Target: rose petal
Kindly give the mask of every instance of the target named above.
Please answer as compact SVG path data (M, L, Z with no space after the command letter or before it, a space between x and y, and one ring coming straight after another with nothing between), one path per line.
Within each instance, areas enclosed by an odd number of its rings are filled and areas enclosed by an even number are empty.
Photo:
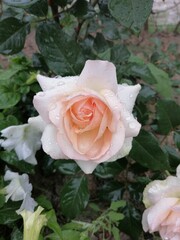
M75 160L78 165L82 170L85 174L91 174L97 166L99 164L93 161L85 161Z
M60 146L58 144L56 138L57 140L57 130L53 125L49 124L50 125L47 125L44 131L41 139L42 143L43 150L48 154L54 159L67 159L67 158L61 150Z
M157 231L158 231L159 226L166 218L169 214L172 208L179 200L176 198L162 198L164 199L160 199L156 204L149 208L149 214L147 216L147 220L149 227L150 233Z
M93 60L94 61L90 60L86 61L85 65L79 77L78 84L78 86L85 87L83 88L88 88L92 89L96 91L100 91L102 89L108 89L116 93L117 91L117 84L116 71L115 66L111 63L107 61Z
M117 94L118 98L120 101L125 107L129 112L132 112L135 102L136 99L139 92L141 88L140 84L139 84L132 86L121 84L123 85L118 84L118 92Z
M51 78L38 74L37 77L37 79L43 91L47 91L56 87L62 86L66 84L72 84L76 83L79 77L78 76L68 77L63 77L59 76L56 78Z

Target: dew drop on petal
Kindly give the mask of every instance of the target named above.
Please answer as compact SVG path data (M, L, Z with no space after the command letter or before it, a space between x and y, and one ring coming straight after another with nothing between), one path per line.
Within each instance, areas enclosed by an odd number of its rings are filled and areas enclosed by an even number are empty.
M59 114L58 114L55 116L56 120L59 120L60 118Z
M133 94L131 94L130 93L129 98L133 98Z
M132 118L129 116L127 116L126 119L128 121Z

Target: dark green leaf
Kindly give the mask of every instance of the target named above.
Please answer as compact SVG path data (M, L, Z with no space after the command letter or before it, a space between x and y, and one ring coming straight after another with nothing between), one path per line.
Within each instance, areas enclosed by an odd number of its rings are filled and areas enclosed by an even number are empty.
M128 50L125 45L117 45L111 48L111 60L115 65L118 64L119 64L128 60L130 56L130 52Z
M75 75L79 74L83 67L84 63L84 57L81 51L81 49L79 45L66 34L61 30L59 25L55 23L51 22L45 22L40 24L37 28L36 35L36 39L39 49L44 57L46 61L49 68L57 74L64 75Z
M98 165L99 166L95 169L94 174L99 177L102 178L106 179L107 178L112 178L118 174L123 170L122 166L116 161L116 162L109 163L105 163Z
M158 127L158 131L162 134L167 134L171 131L175 129L179 124L180 126L180 107L176 102L169 100L159 100L157 103L157 113Z
M175 132L174 133L174 141L176 145L178 148L179 150L180 148L180 130Z
M163 149L168 155L170 164L173 169L174 167L174 171L180 163L180 154L175 148L171 146L165 145Z
M23 240L23 235L21 231L17 228L14 228L12 233L11 236L11 240Z
M37 16L40 17L46 16L48 12L48 1L46 0L38 0L38 1L27 9L25 10L29 13Z
M20 171L28 173L34 173L34 166L30 164L25 162L26 161L20 161L17 156L15 152L11 152L4 151L0 152L0 159L4 161L8 164L12 165L19 169Z
M11 17L5 19L0 22L0 34L1 32L0 39L0 53L9 55L10 54L14 54L20 52L24 46L26 36L29 32L30 28L30 25L26 23L24 23L15 18Z
M121 200L124 192L125 191L124 184L120 183L116 181L110 181L109 183L109 181L105 183L101 188L99 192L100 196L103 200L110 201L110 202L112 201L116 201Z
M9 115L5 118L4 116L0 115L0 130L1 130L8 127L13 125L17 125L18 123L18 121L15 116L11 115Z
M54 168L61 172L61 173L69 175L74 174L76 174L79 170L80 172L80 169L76 163L76 162L69 160L61 160L59 161L54 161L53 164Z
M140 214L132 205L128 204L124 209L122 212L124 214L125 218L121 221L120 222L120 229L127 234L134 240L138 240L140 239L140 235L142 231L141 219L141 215Z
M109 9L113 17L119 21L122 24L127 27L136 28L140 30L143 26L151 12L152 8L153 0L143 1L145 0L110 0L108 4Z
M141 130L139 135L133 140L133 145L132 149L130 153L130 157L132 158L143 166L149 168L153 170L165 170L169 169L169 165L168 160L166 155L162 150L156 138L150 133L144 130Z
M72 180L71 180L64 186L62 191L60 195L60 200L61 204L62 212L66 217L73 218L80 214L82 210L86 207L89 199L89 195L87 182L87 178L84 176L80 177L73 178Z
M19 203L14 202L10 201L7 202L9 203L7 203L3 206L4 207L0 209L0 224L9 224L14 222L21 218L21 216L16 213L16 210L20 207Z
M156 94L157 93L148 86L143 86L138 96L138 99L143 102L147 102L148 101L153 99L151 98L154 98Z

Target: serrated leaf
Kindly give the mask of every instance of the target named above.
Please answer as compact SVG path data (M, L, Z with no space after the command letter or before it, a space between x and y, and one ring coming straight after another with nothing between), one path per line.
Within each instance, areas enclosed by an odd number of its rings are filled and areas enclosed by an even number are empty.
M114 239L115 240L120 240L120 233L118 228L114 226L112 228L112 232Z
M24 23L17 19L12 17L4 19L0 23L0 34L1 32L0 39L0 53L8 55L17 53L21 51L24 46L26 36L29 32L30 28L30 26L28 23Z
M38 46L41 53L44 57L46 62L50 69L56 73L56 74L65 75L75 75L79 74L83 67L84 63L85 60L80 47L75 41L62 31L59 25L53 22L45 22L40 24L37 28L36 35L36 41Z
M157 111L158 127L158 131L163 134L167 134L179 125L180 125L180 106L175 102L171 100L159 100L157 103Z
M166 98L172 98L173 91L172 90L171 81L167 73L163 71L164 70L158 68L153 64L149 63L147 66L151 72L152 76L155 78L157 83L154 86L157 92L162 96Z
M167 156L163 151L159 145L159 144L156 138L150 133L144 130L141 130L139 135L133 140L133 145L132 149L130 153L130 157L139 163L143 166L153 170L165 170L169 169L169 165Z
M73 218L80 214L85 207L87 206L89 198L89 195L87 183L87 178L84 176L80 177L73 178L72 180L71 180L64 186L62 191L60 195L60 200L62 212L65 216L69 218Z
M111 13L113 17L126 27L136 28L139 30L142 28L147 19L151 12L152 8L153 0L143 1L145 0L111 0L108 2L108 6Z
M111 209L115 211L116 211L120 208L125 206L126 204L126 202L122 200L120 201L115 201L111 203L110 208Z
M107 214L108 216L112 222L117 222L123 219L124 217L125 216L121 213L119 213L112 211L111 211Z
M0 85L0 97L1 95L0 102L0 109L4 109L9 108L15 105L19 102L21 97L20 93L16 91L13 88L12 90L12 86Z

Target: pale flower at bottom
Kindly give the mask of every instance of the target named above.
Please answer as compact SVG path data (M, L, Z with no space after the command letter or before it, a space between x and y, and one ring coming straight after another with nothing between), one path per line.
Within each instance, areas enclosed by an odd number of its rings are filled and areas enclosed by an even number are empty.
M143 195L143 201L147 209L143 212L142 223L144 231L147 232L147 231L151 233L158 232L163 240L180 240L180 179L178 167L177 172L177 177L172 176L168 176L166 180L156 180L148 184L145 189Z

